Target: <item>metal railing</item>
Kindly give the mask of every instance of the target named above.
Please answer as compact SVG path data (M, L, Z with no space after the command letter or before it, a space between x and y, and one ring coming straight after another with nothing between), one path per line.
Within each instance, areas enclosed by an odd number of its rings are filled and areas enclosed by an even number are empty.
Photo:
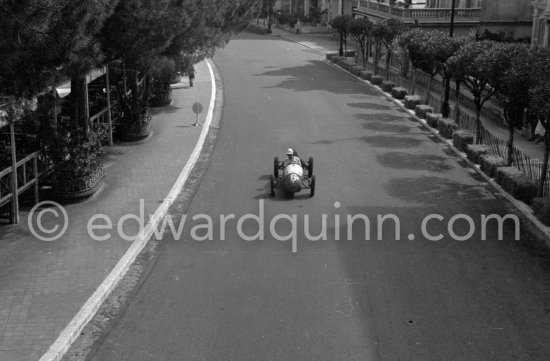
M443 21L447 21L450 19L452 10L451 8L422 8L424 9L407 8L392 6L388 3L379 2L374 0L359 0L358 3L357 10L365 12L374 11L382 14L386 14L401 18L407 22L412 22L416 20L420 22ZM454 10L455 14L455 21L480 21L481 8L459 8Z

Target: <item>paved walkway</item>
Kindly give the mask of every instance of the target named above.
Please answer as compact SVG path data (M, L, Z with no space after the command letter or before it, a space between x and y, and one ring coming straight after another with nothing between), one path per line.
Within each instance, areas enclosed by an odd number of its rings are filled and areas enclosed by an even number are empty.
M197 101L201 102L205 110L200 118L203 123L211 96L211 84L209 71L206 62L201 62L195 67L197 71L194 87L188 87L187 77L173 91L173 101L171 105L161 108L153 108L153 135L139 143L119 143L109 149L106 155L106 175L104 187L95 195L81 203L66 205L69 221L67 231L59 240L44 243L33 236L28 228L29 208L22 211L20 225L0 226L0 361L34 361L40 358L112 269L131 244L117 235L116 226L121 217L126 214L140 215L140 199L144 202L145 223L168 193L187 161L194 148L202 128L190 126L196 120L190 106ZM110 217L114 224L111 238L101 242L93 240L87 230L87 222L94 214L102 213ZM137 221L124 222L124 232L129 235L137 234ZM45 216L46 221L45 228L51 227L53 220ZM98 235L104 235L107 231L97 231Z
M281 37L291 41L296 42L321 53L332 52L338 50L338 45L337 38L334 33L329 32L323 33L318 33L302 34L298 35L272 26L272 35ZM516 147L525 154L532 158L542 159L544 150L543 142L537 143L530 141L520 131L516 131L514 143ZM482 117L482 121L486 129L496 136L504 140L508 140L508 129L503 123ZM463 112L474 114L473 110L462 109ZM351 48L353 42L349 41L348 48ZM438 99L440 96L432 92ZM455 101L451 100L452 104Z

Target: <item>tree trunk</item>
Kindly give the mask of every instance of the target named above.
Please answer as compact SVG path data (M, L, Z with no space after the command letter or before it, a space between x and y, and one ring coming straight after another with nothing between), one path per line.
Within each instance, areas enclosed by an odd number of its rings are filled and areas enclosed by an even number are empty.
M152 94L152 77L149 72L147 72L145 80L145 89L144 96L148 103L151 98Z
M374 64L374 74L377 75L378 75L379 71L378 67L380 56L380 50L379 41L377 40L375 40L375 45Z
M73 104L73 116L71 120L71 124L72 128L81 134L87 136L89 131L89 113L88 92L86 78L86 73L82 74L76 74L71 77L71 96Z
M411 83L412 87L411 91L411 95L413 95L415 94L416 82L416 68L412 68L411 73L412 71L411 79Z
M459 125L461 121L460 97L460 80L455 80L455 85L456 83L455 90L456 105L455 108L455 120Z
M507 119L509 130L509 138L507 142L507 166L511 166L513 162L513 153L514 133L514 129L513 122Z
M126 70L125 61L123 58L122 63L122 70L123 86L123 90L125 95L126 95L128 91L127 82L127 75Z
M391 53L388 48L388 50L386 52L386 80L389 80L389 69L391 57Z
M366 47L364 42L362 42L360 43L361 49L362 59L363 69L366 69Z
M132 78L130 82L131 97L133 106L133 111L132 109L133 114L132 121L134 124L138 124L140 120L141 108L139 86L138 81L139 83L138 73L135 69L132 73Z
M546 129L544 140L545 140L544 157L541 176L540 178L538 190L538 197L543 197L544 193L544 187L547 177L548 165L550 149L550 129Z
M427 92L425 102L425 104L428 104L431 90L432 83L433 81L434 75L431 75L428 84Z
M481 118L480 120L481 114L481 105L476 104L476 129L475 134L476 144L481 144L482 139L481 134Z

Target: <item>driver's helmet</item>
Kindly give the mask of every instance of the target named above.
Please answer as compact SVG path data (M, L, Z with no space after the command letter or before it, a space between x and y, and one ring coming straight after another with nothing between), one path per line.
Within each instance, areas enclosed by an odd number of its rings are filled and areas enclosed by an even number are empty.
M291 148L289 148L286 153L286 155L292 155L294 154L294 150Z

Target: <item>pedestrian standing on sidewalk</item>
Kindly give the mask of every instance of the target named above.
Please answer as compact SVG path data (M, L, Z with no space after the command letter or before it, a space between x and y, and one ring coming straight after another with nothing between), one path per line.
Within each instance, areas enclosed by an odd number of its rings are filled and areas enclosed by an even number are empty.
M190 87L193 87L193 84L195 77L196 72L194 68L193 64L190 64L187 70L187 74L188 73Z

